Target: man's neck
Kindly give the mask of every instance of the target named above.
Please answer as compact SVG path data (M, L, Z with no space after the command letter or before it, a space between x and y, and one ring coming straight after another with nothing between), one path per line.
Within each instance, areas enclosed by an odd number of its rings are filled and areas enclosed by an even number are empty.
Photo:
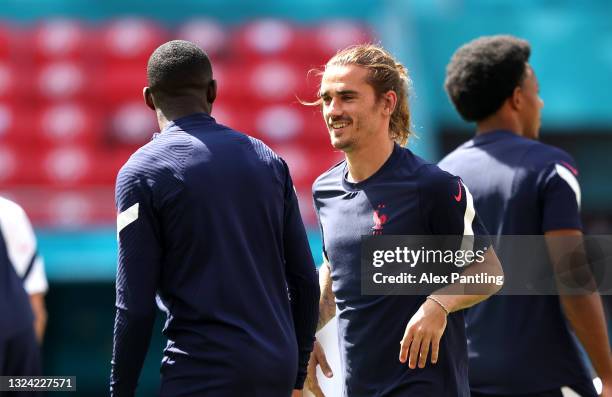
M156 113L160 131L163 131L166 126L172 121L192 114L201 113L205 113L210 114L210 110L204 108L200 106L192 106L190 107L182 107L179 109L165 109L163 110L159 108L156 109Z
M390 156L394 147L394 142L390 140L386 140L382 143L378 142L372 142L368 145L363 145L359 148L349 152L345 153L348 167L348 177L350 182L360 182L370 177L380 169Z
M504 130L512 132L518 135L522 135L520 126L515 119L496 116L495 115L476 123L477 128L476 135L481 135L493 131Z

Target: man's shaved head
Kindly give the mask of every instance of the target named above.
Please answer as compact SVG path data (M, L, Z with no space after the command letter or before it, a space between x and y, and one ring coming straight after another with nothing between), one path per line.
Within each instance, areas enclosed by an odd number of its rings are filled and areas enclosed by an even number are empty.
M175 97L198 95L205 95L207 88L212 80L212 66L207 54L195 44L185 40L174 40L163 44L155 50L148 60L147 71L147 81L152 93L157 97L168 99Z

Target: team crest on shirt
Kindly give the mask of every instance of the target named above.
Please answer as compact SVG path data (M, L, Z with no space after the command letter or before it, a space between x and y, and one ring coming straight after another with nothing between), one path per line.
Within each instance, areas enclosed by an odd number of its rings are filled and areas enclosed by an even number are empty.
M381 235L383 232L384 225L388 220L388 215L384 213L386 205L381 203L377 207L373 212L373 220L374 224L372 227L373 235Z

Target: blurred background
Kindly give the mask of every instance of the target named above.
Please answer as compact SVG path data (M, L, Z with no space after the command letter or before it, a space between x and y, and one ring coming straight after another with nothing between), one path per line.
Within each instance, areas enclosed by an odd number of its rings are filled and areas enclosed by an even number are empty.
M583 194L583 218L587 233L612 233L612 1L517 0L297 0L293 1L151 0L2 0L0 10L0 194L21 204L33 221L50 284L47 300L49 319L43 350L45 375L77 375L78 395L106 396L112 346L116 252L114 183L117 172L133 151L150 140L157 127L155 116L143 103L141 93L146 81L146 62L153 49L167 40L180 38L196 42L210 54L220 92L212 114L219 121L264 140L289 162L316 260L320 261L320 241L311 203L311 184L317 176L343 157L332 150L319 110L299 105L298 99L313 100L319 81L310 70L320 68L336 50L352 43L381 42L409 68L412 81L410 102L415 134L408 146L422 157L434 162L472 135L474 127L458 119L443 90L445 66L457 47L479 35L505 33L523 37L532 43L532 64L539 79L544 106L541 140L566 149L578 162ZM160 314L139 387L139 396L156 396L162 345Z

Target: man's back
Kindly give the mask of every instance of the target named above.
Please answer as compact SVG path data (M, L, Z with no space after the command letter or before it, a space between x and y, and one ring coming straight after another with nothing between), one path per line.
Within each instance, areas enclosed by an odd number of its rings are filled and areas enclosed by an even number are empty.
M175 120L154 140L134 154L120 172L117 182L117 202L120 212L118 224L120 246L117 305L127 315L150 317L155 287L168 316L164 331L168 341L162 365L162 395L173 395L178 392L209 393L216 396L257 395L265 396L288 395L296 382L298 351L295 327L299 344L304 338L300 333L301 318L292 319L291 306L287 291L294 297L293 288L307 287L296 296L318 292L316 275L286 164L261 142L216 123L210 116L200 113ZM117 320L116 335L122 335L121 323Z
M523 138L508 131L495 131L478 136L462 145L439 163L441 168L461 177L473 194L476 209L489 232L495 235L540 235L552 229L581 229L579 215L580 191L576 178L577 172L572 158L563 151L536 141ZM589 381L579 356L576 344L569 330L557 296L496 296L470 309L466 315L470 369L470 387L481 393L504 394L527 393L551 389L565 385ZM513 270L506 267L513 265L504 261L507 251L503 246L496 249L507 273ZM529 257L534 252L512 252L513 263L522 255Z

